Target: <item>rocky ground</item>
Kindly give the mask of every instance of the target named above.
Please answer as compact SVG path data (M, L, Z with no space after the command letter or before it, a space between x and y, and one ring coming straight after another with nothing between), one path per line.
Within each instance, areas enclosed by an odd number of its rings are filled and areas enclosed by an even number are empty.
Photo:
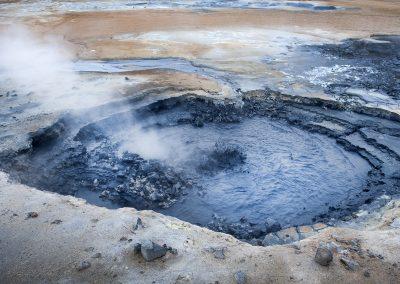
M398 69L400 57L400 7L396 1L358 1L245 1L220 2L176 1L173 7L169 4L114 1L76 1L3 1L0 5L1 52L0 59L0 162L0 283L6 283L111 283L281 283L294 282L317 283L397 283L400 276L400 209L399 192L400 134ZM260 117L279 121L292 127L333 139L342 150L360 156L370 167L364 188L334 206L328 206L309 222L284 226L272 219L261 220L256 224L243 218L234 222L215 216L211 222L201 227L149 210L167 210L190 192L198 189L186 175L150 156L147 148L139 153L122 153L114 135L138 119L146 129L160 130L171 126L201 129L209 125L241 124L244 120ZM240 147L219 144L204 154L195 169L201 172L222 171L246 163L246 156ZM127 206L135 208L109 209L92 205L77 197L112 208Z
M130 282L153 283L262 283L270 282L285 283L291 282L322 283L338 282L345 283L396 283L399 276L399 258L400 242L399 235L400 205L398 201L391 201L358 229L336 228L320 226L317 234L292 245L262 247L254 246L241 242L229 235L218 233L149 211L137 211L131 208L112 210L89 205L83 200L41 191L26 186L8 183L6 175L2 174L1 180L0 251L0 275L3 283L59 282L64 283L88 282L93 283L125 283ZM135 253L135 243L146 244L146 240L173 248L160 258L147 262L140 253ZM327 261L327 267L317 263L315 257L318 247L327 245L332 253L332 261L327 257L318 256L319 261ZM144 255L148 258L157 249L149 249ZM137 227L138 218L143 222Z

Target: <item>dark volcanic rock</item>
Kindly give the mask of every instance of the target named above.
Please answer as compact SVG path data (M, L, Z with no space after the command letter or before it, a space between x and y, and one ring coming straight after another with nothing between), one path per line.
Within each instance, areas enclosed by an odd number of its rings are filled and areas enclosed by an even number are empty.
M144 240L139 244L135 244L134 249L135 252L138 252L140 248L140 250L141 254L146 261L152 261L158 258L160 258L164 256L167 252L167 248L159 245L150 240Z
M359 268L359 264L355 261L345 257L341 257L340 260L340 261L344 266L347 269L351 271L354 271L358 269Z
M370 38L373 40L355 39L348 39L339 44L328 44L315 47L324 55L334 56L332 60L332 66L338 62L337 58L344 60L343 65L352 66L351 76L343 76L337 79L335 83L336 86L340 85L355 88L360 88L378 90L383 92L395 98L400 98L400 83L399 79L400 51L400 36L394 35L375 35ZM341 96L340 90L331 85L327 89ZM357 80L353 79L357 76Z
M139 229L143 229L144 227L143 222L141 218L137 218L136 223L133 227L134 232L135 231Z
M319 246L317 250L314 258L317 263L323 266L327 266L331 263L333 259L333 255L331 251L325 246Z

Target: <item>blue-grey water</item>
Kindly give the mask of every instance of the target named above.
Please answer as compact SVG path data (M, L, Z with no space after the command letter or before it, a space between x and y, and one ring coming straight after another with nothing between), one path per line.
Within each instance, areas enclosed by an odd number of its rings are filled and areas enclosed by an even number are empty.
M209 124L202 128L195 128L190 125L171 127L158 130L158 134L165 145L181 145L171 149L176 159L171 163L185 171L204 189L205 195L193 190L184 200L161 212L198 224L208 224L213 213L232 221L237 221L242 217L257 223L269 217L274 218L282 224L297 224L310 223L312 218L327 211L329 206L334 206L361 191L366 181L369 166L365 160L353 153L343 150L333 139L317 134L312 134L281 122L263 118L253 118L238 124ZM220 171L213 175L200 173L195 166L200 153L212 149L217 141L222 141L227 144L241 147L247 157L245 163L234 168Z

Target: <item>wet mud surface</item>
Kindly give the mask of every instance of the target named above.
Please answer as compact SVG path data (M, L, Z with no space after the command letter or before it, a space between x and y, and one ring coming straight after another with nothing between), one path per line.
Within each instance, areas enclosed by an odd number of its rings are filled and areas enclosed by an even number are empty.
M400 177L398 171L400 161L398 139L400 135L399 118L381 110L373 110L355 106L350 109L339 102L328 102L317 99L296 98L269 91L254 91L242 94L240 101L224 101L190 95L166 99L141 107L132 106L131 110L96 119L96 108L67 115L52 126L32 134L32 146L28 151L2 157L2 166L15 180L39 188L86 198L91 203L109 207L132 206L138 209L151 209L220 231L227 232L241 239L262 238L266 233L287 227L323 221L333 224L361 207L373 204L376 196L398 194ZM274 220L272 229L266 226L266 220Z

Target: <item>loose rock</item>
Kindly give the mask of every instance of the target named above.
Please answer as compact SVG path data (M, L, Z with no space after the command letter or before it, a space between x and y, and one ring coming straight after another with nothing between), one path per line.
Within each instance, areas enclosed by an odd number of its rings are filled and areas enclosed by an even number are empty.
M36 212L28 212L27 215L26 219L33 218L37 218L38 217L38 213Z
M142 218L137 218L136 224L134 225L133 230L143 229L144 227L143 223L141 219Z
M164 256L167 252L167 248L159 245L150 240L145 240L140 243L140 250L141 254L146 261L152 261L158 258L160 258ZM134 250L137 251L139 247L137 244L134 246Z
M207 249L206 250L206 251L211 252L217 260L218 259L225 259L225 252L226 248L224 247L211 247Z
M241 272L243 271L239 271L235 273L234 277L236 281L237 284L245 284L246 282L246 277L245 273Z
M87 269L91 267L91 263L88 261L83 261L77 266L77 270L80 271Z
M325 246L319 246L317 250L314 258L317 263L323 266L327 266L331 263L333 259L333 255L331 251Z
M356 261L349 259L345 257L341 257L340 260L340 261L345 267L347 269L351 271L354 271L358 269L359 265Z

